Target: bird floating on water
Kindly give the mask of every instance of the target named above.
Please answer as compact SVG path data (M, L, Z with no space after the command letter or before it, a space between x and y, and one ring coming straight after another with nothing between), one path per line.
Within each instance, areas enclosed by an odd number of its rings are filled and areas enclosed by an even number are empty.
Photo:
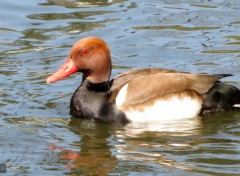
M51 75L47 79L47 83L51 83L62 79L74 73L79 71L83 73L81 84L73 94L70 104L70 114L75 117L91 119L109 123L120 122L139 122L158 121L175 119L190 118L195 117L202 113L215 112L240 108L240 90L233 86L219 81L220 79L232 75L228 74L216 74L212 75L204 74L195 74L167 69L153 68L147 68L129 71L121 74L111 80L110 79L112 65L111 60L110 50L106 42L97 37L87 37L76 42L73 46L65 63L60 67L58 71Z

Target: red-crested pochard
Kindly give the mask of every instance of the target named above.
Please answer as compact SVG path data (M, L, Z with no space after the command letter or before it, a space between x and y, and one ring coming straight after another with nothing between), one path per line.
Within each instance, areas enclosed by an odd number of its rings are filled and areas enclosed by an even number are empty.
M214 75L200 74L195 74L166 69L148 68L130 71L124 73L111 80L110 79L112 63L111 62L110 50L108 46L102 39L95 37L89 37L80 40L74 44L67 59L57 72L47 78L47 83L52 83L68 76L78 71L83 72L82 83L75 92L72 97L70 105L70 114L75 117L86 118L91 118L104 122L159 121L169 119L176 119L196 117L201 113L229 110L239 108L240 100L240 90L234 86L222 83L219 79L232 75L226 74L218 74Z

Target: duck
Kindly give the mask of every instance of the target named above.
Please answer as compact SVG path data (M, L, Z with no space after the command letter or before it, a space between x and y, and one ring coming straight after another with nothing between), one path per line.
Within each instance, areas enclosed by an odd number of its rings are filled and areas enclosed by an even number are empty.
M198 117L202 114L240 109L240 90L234 86L220 81L220 79L233 75L229 74L198 74L167 69L157 68L144 68L135 70L131 70L123 73L110 80L112 68L112 63L110 50L108 44L102 39L98 37L86 37L76 42L71 49L66 61L63 64L56 72L47 77L47 84L53 83L69 76L77 72L82 72L82 79L81 83L72 96L70 103L70 113L73 117L87 119L92 119L107 123L151 122L159 121L192 118Z

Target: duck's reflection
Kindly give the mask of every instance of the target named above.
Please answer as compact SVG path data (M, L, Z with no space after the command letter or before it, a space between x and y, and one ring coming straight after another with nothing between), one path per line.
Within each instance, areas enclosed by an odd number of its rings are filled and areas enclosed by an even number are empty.
M166 122L158 124L156 123L147 123L121 125L105 124L87 120L83 120L72 117L69 126L71 131L80 136L80 142L76 141L71 144L76 146L77 150L73 151L65 149L61 149L59 158L64 159L68 161L67 167L71 170L71 174L76 175L82 174L85 175L107 175L113 171L122 170L119 166L119 162L138 162L145 163L152 162L162 167L167 167L180 168L185 170L189 168L185 163L180 163L174 159L170 159L161 151L170 150L174 150L176 148L188 149L190 146L186 143L177 143L174 139L178 136L184 138L188 138L188 136L199 134L200 121L197 119L191 119L187 120ZM148 140L153 139L155 140Z
M146 133L152 132L161 133L165 132L169 134L169 135L173 134L177 136L186 136L191 135L198 134L201 132L201 128L202 124L201 121L201 117L197 117L195 118L186 119L172 120L166 120L159 122L146 122L130 123L126 125L124 133L126 133L123 135L130 136L138 136L142 134L148 132Z
M79 144L80 146L80 151L76 153L70 151L63 153L62 157L71 161L67 166L71 168L73 173L77 173L95 175L108 175L109 171L113 170L116 167L117 161L116 157L112 154L111 149L113 146L109 140L112 134L111 133L114 127L110 125L103 124L88 120L83 120L72 117L69 125L74 133L81 135L81 140Z

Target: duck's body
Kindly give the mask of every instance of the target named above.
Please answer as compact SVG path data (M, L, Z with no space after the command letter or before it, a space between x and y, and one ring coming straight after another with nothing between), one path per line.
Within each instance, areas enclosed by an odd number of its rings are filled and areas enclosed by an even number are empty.
M237 107L240 102L240 91L235 87L228 85L219 82L219 79L231 75L222 74L217 75L195 74L166 69L161 69L153 68L130 71L122 74L110 81L109 79L111 71L111 60L109 48L105 42L98 38L94 37L90 37L78 41L73 47L66 62L57 72L48 78L47 82L50 83L63 78L77 71L83 72L83 76L82 83L72 96L70 107L70 113L74 116L82 118L91 118L105 122L153 121L159 121L163 120L187 118L195 117L202 113L214 111L220 111Z

